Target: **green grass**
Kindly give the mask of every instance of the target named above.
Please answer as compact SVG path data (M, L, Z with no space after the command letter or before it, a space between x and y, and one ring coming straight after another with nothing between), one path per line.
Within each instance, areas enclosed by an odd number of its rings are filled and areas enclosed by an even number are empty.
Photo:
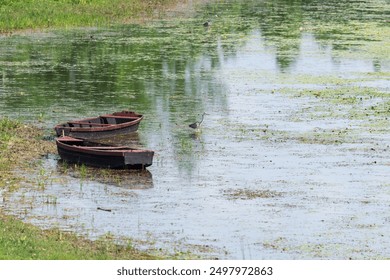
M176 0L147 0L149 1L135 0L131 1L125 0L36 0L4 0L0 2L0 33L5 33L17 30L52 28L83 27L94 26L103 26L115 23L132 22L145 18L149 18L158 11L162 11L166 7L179 1Z
M134 249L129 241L127 246L115 244L110 235L105 236L96 241L92 241L79 237L74 234L61 232L60 230L42 230L34 226L25 223L15 218L4 215L0 213L0 259L7 260L27 260L31 259L46 260L66 260L93 259L97 260L112 259L135 259L139 260L146 259L156 259L156 257L141 252Z

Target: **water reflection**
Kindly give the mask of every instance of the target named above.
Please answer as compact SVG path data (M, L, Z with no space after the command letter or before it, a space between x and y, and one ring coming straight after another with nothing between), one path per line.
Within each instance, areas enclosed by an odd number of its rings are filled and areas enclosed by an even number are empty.
M112 186L120 187L125 189L134 190L146 189L153 188L153 177L151 172L147 170L125 170L105 169L89 167L85 167L80 165L71 164L71 165L59 159L57 162L57 166L56 169L59 174L65 176L70 176L77 179L81 180L81 184L85 181L90 181Z
M135 107L140 111L148 111L152 108L165 104L164 110L177 111L179 106L191 107L191 114L196 115L211 100L223 98L224 87L211 76L213 69L218 69L225 58L235 57L237 49L245 43L246 39L241 36L250 34L255 30L259 32L266 47L270 47L275 55L275 61L281 71L287 71L299 57L304 33L313 34L315 40L326 48L330 46L333 51L350 49L366 40L372 40L369 35L356 37L351 32L356 21L370 22L381 18L381 10L374 9L376 1L293 1L280 0L276 1L233 1L208 4L204 11L216 11L206 15L213 16L213 24L206 31L197 19L177 23L171 21L149 27L127 26L111 30L83 30L26 37L18 36L1 39L2 96L3 108L18 108L21 115L25 114L24 110L29 109L36 113L46 108L62 115L83 115L102 110L106 111L119 105ZM83 106L73 106L77 102L83 102ZM375 65L379 68L380 60L376 60ZM45 111L48 119L53 114ZM367 12L362 12L362 8L367 8ZM182 104L180 98L184 99Z
M222 258L343 258L361 254L353 250L358 247L370 256L375 255L379 246L382 254L388 254L388 241L381 237L368 245L364 218L355 216L364 205L365 211L380 219L386 217L387 195L376 195L388 185L386 164L368 163L373 157L371 148L386 146L386 139L381 135L377 136L382 142L364 138L337 145L320 144L317 135L312 139L305 134L309 131L326 131L340 127L351 129L361 123L338 115L313 121L313 116L329 113L321 100L307 98L295 99L281 93L298 89L314 90L328 86L330 78L343 83L349 78L361 84L366 80L377 88L385 91L389 88L385 73L390 67L389 59L375 40L382 41L373 31L385 24L387 4L382 1L287 0L267 1L234 0L209 3L194 18L164 20L143 26L120 26L107 29L72 30L0 39L0 107L2 114L39 121L49 132L54 125L67 119L73 119L126 109L134 110L145 116L138 133L115 139L116 143L150 148L156 151L154 163L146 174L104 174L85 180L80 170L60 164L53 168L71 178L72 183L52 181L42 195L58 196L58 204L49 209L45 203L23 205L23 194L15 194L15 203L6 207L15 211L24 207L28 219L41 221L47 214L56 223L66 216L65 226L84 232L90 230L92 236L109 232L141 239L155 237L159 246L181 251L195 248L187 245L215 245L217 252L200 252ZM187 126L203 112L209 113L200 132L196 133ZM339 103L336 109L345 112L364 110L372 105L361 102L345 108ZM339 244L337 250L300 250L329 243ZM384 227L370 227L376 236L387 236ZM111 216L96 211L97 207L113 209ZM361 197L379 199L362 204ZM208 19L213 23L205 29L203 23ZM226 197L230 193L244 194L238 197ZM333 206L335 214L329 212L329 205ZM345 228L346 220L353 233ZM383 76L370 76L379 71ZM317 82L325 76L329 80ZM264 195L276 193L281 196Z

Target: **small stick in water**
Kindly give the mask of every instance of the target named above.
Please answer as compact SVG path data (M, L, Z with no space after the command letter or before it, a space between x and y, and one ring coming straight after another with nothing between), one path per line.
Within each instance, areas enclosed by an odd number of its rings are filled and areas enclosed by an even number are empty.
M106 211L106 212L110 212L113 210L109 209L105 209L100 207L97 207L97 210Z

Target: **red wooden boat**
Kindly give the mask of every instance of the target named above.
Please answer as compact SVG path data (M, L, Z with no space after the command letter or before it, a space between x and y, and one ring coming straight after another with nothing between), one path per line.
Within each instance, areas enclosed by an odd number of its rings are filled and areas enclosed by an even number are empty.
M67 136L56 138L56 143L59 155L64 161L92 166L105 168L126 169L144 169L152 164L154 153L155 151L139 149L135 149L125 146L112 146L88 141L83 139L79 139Z
M82 119L56 125L54 129L55 129L57 136L68 136L85 139L99 139L132 132L137 131L139 124L143 118L143 116L134 112L128 111L122 111L91 118Z

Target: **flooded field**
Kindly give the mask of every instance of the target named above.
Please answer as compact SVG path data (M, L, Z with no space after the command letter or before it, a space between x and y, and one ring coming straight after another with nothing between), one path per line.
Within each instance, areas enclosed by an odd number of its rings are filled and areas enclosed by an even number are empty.
M388 259L390 255L390 158L390 27L388 17L388 1L247 1L237 1L216 1L203 7L189 19L175 14L172 19L152 22L142 26L118 26L107 29L54 31L0 38L0 110L2 115L37 123L47 131L48 139L54 134L53 125L64 121L128 109L145 115L138 132L128 136L105 141L152 149L156 152L153 165L143 172L102 170L62 163L56 153L39 159L40 165L25 188L13 191L0 187L0 206L2 210L45 228L56 227L95 239L107 235L146 250L175 254L180 258L257 259ZM187 125L200 119L203 112L207 113L200 130L193 130Z

